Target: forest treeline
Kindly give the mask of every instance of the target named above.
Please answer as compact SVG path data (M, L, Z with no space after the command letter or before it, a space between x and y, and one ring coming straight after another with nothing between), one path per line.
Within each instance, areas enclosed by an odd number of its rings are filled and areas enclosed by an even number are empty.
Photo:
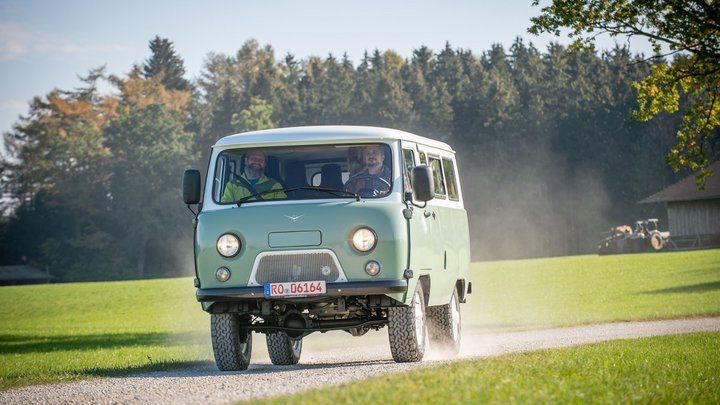
M458 152L465 205L470 219L473 260L482 260L592 253L603 231L614 225L654 215L664 219L662 207L637 205L638 201L666 186L677 177L662 159L673 143L680 117L665 114L645 123L629 119L636 106L636 94L629 82L641 80L650 71L650 63L622 47L603 51L587 50L571 51L555 43L541 51L519 39L507 49L500 44L479 53L447 45L438 51L421 46L405 58L390 50L369 52L358 62L337 56L297 58L292 55L277 58L272 47L249 40L233 55L210 53L198 78L187 79L183 62L169 40L157 37L151 41L148 59L121 76L107 74L102 68L90 70L79 89L53 91L32 101L28 111L4 137L10 156L2 159L3 214L0 226L0 264L30 263L51 273L60 281L161 277L192 274L192 215L181 201L181 174L186 167L206 168L211 145L221 136L249 130L298 125L353 124L398 128L450 143Z

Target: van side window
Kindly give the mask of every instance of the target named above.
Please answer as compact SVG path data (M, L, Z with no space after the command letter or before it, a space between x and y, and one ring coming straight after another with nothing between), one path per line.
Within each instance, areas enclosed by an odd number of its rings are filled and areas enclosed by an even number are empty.
M410 174L415 166L414 156L414 152L409 149L403 149L404 167L404 192L412 192L412 186L411 181Z
M419 153L420 160L420 164L427 164L426 156L425 152L421 151Z
M430 166L433 172L434 188L436 198L446 199L446 190L443 178L441 162L439 158L434 157L430 156Z
M454 165L452 160L447 158L443 158L442 163L444 176L447 183L448 196L450 200L458 201L459 199L457 188L457 182L456 178Z

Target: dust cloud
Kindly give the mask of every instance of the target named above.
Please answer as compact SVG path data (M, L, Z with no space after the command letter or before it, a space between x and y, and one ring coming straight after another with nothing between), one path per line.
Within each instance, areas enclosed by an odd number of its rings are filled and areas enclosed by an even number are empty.
M506 157L494 157L476 160L463 165L463 154L459 153L462 174L463 198L469 218L472 254L473 261L559 256L594 252L602 232L611 221L605 213L611 210L612 204L600 173L592 168L583 167L581 162L570 162L553 154L546 147L538 146L510 159Z

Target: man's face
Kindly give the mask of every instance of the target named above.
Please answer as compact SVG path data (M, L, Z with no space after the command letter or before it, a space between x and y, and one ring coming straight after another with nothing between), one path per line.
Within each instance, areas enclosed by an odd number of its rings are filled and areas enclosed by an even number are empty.
M255 152L249 152L246 157L245 166L246 164L245 171L246 176L250 179L256 179L260 178L263 174L265 169L266 163L266 158L263 153Z
M363 151L363 158L365 165L369 168L379 168L383 165L384 159L384 155L380 146L367 146Z

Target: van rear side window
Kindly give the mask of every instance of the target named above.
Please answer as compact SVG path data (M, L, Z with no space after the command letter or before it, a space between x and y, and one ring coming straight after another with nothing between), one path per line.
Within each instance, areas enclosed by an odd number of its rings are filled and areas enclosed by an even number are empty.
M447 158L443 158L442 161L443 171L447 187L449 199L455 201L459 201L459 196L457 190L457 183L454 166L452 160Z
M434 190L436 198L446 199L446 190L442 172L442 167L440 159L436 157L430 156L429 159L431 168L433 172Z

